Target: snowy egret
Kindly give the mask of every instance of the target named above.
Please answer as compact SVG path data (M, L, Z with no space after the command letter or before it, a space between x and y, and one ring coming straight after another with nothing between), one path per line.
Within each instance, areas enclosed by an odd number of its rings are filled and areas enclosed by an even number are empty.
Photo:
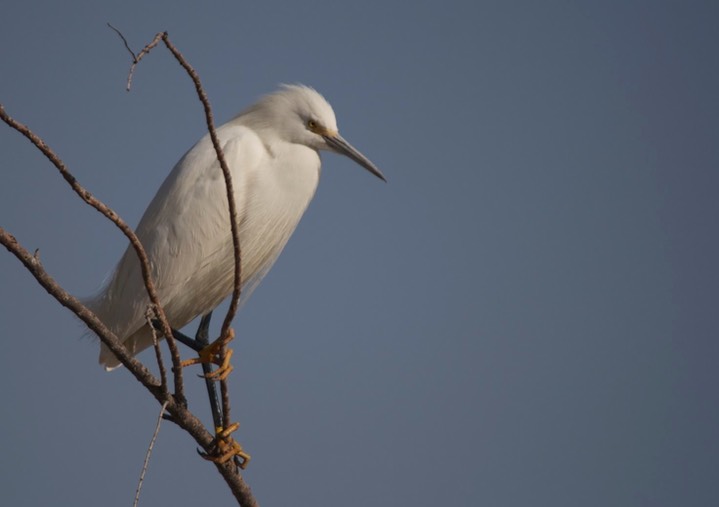
M268 271L282 250L314 195L320 175L320 149L347 156L379 178L385 179L377 167L339 135L334 112L328 102L314 89L300 85L285 85L278 91L266 96L227 123L216 129L233 179L241 248L243 300L247 299L252 290ZM183 156L163 183L141 219L136 232L148 255L159 298L173 329L179 329L197 317L207 315L231 293L233 288L234 261L227 199L224 179L208 133ZM136 252L129 246L110 279L99 294L87 301L88 306L118 337L133 356L152 345L152 334L144 316L149 303ZM103 343L98 361L109 370L119 365L119 361Z

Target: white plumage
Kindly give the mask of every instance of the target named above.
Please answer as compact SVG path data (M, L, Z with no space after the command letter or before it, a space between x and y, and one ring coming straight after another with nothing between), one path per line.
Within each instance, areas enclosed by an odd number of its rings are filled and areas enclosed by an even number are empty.
M309 87L292 85L264 97L241 114L216 130L233 179L242 253L243 301L270 268L282 250L314 195L319 180L321 163L318 150L328 150L347 155L380 178L385 179L378 169L339 135L333 110L321 95ZM157 292L172 327L178 330L198 316L207 314L233 291L234 260L225 182L208 133L184 155L164 182L142 217L136 232L148 255ZM85 304L118 336L133 356L152 345L152 335L144 317L149 302L135 250L128 247L110 280L98 295ZM120 361L102 344L99 362L108 369L118 366Z

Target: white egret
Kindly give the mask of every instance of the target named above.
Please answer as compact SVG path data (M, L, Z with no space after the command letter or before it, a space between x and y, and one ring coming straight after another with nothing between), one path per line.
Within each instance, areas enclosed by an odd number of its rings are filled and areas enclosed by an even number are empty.
M377 167L339 135L334 112L326 100L312 88L299 85L285 85L278 91L263 98L217 130L233 180L241 246L243 301L268 271L282 250L314 195L320 176L320 150L332 151L347 156L381 179L385 179ZM136 232L148 255L159 298L173 329L179 329L197 317L208 314L233 291L234 260L225 182L208 133L184 155L163 183L141 219ZM152 345L152 335L144 317L149 302L135 251L129 246L111 278L99 294L87 302L92 311L116 334L133 356ZM119 365L119 361L105 345L101 345L99 362L109 370Z

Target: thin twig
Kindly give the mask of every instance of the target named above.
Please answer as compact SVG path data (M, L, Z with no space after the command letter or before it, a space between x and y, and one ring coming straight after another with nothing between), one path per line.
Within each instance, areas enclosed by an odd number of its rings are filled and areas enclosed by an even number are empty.
M167 391L167 378L166 371L157 333L157 331L152 321L158 316L154 305L148 305L145 315L146 322L152 333L153 345L160 374L162 389Z
M115 31L122 40L128 52L131 54L133 62L129 71L126 86L126 91L130 91L135 68L142 58L147 54L159 43L162 38L163 33L158 33L153 40L142 49L137 55L132 50L123 34L116 28L108 22L107 24L111 29Z
M222 325L220 337L224 339L227 335L232 321L237 311L241 292L241 254L238 223L237 222L237 211L231 173L218 138L214 124L213 114L208 97L202 85L198 74L174 45L170 42L168 34L164 32L161 37L164 43L180 64L186 71L194 83L198 96L204 108L206 123L225 181L229 210L235 265L233 285L233 292L229 308ZM223 427L229 427L231 423L229 393L227 381L221 380L221 392L223 408ZM220 351L220 362L224 361L227 346L223 346Z
M133 58L133 62L137 62L138 60L137 56L135 54L130 47L127 40L121 32L111 24L107 21L107 26L114 30L117 34L122 40L127 51L131 54Z
M139 479L133 504L133 507L137 507L139 500L141 490L148 467L150 458L159 432L164 413L167 407L168 402L166 400L162 405L158 418L154 432L147 450L142 469ZM154 328L153 329L153 335L155 335Z
M137 65L143 57L147 54L159 43L161 39L161 35L157 34L155 38L147 45L146 45L134 59L129 72L127 82L126 89L129 93L130 90L135 69Z
M171 328L164 311L161 306L152 277L149 260L143 247L133 230L111 209L86 190L69 171L64 163L45 142L25 125L11 118L0 103L0 119L23 135L50 160L73 190L79 195L81 199L94 208L111 221L121 230L130 241L139 258L143 279L150 299L157 309L159 319L162 325L162 330L168 342L172 357L174 376L175 395L181 403L185 403L183 382L179 352L172 337Z

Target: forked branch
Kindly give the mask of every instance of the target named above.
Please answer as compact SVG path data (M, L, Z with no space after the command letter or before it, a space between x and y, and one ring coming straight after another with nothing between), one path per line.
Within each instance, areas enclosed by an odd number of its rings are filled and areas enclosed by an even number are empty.
M161 307L155 286L152 278L149 260L143 247L135 233L119 215L85 189L70 172L62 160L45 142L28 127L9 116L0 103L0 119L26 137L57 169L65 180L81 199L94 208L116 225L129 240L139 258L144 282L151 301L155 307L165 336L169 336L167 341L171 352L174 372L175 395L181 403L185 403L184 391L179 352L172 338L171 328L164 312ZM167 386L163 384L162 389L167 392Z
M198 74L181 53L171 42L167 32L160 32L137 54L130 48L126 39L120 31L108 23L108 26L116 32L122 40L133 60L129 73L127 83L127 90L129 91L137 64L147 54L161 41L163 42L192 80L199 99L203 106L206 124L219 163L225 180L230 219L235 266L233 284L233 291L229 307L223 322L220 335L223 340L227 337L231 323L237 311L241 294L241 252L237 219L237 210L231 173L223 152L214 124L214 119L211 106L207 94L202 85ZM223 411L223 427L231 426L229 392L227 380L220 380ZM220 361L224 362L227 351L224 345L220 351Z
M50 160L73 190L87 203L113 222L128 238L140 260L143 279L155 313L171 352L174 377L174 396L170 395L160 352L156 349L162 380L158 380L146 367L131 355L120 341L95 315L78 300L63 289L43 268L38 258L18 243L12 235L0 227L0 242L23 263L26 268L54 298L80 318L118 358L131 373L168 410L167 418L188 432L203 450L209 453L216 439L188 409L185 401L179 352L174 341L170 325L162 308L152 279L149 259L134 231L112 210L81 186L62 161L46 144L43 140L26 126L10 117L0 104L0 119L23 135ZM111 27L119 34L133 59L127 84L130 89L134 71L141 58L162 41L192 79L205 112L206 123L225 179L229 209L235 259L234 289L230 306L222 326L221 337L227 336L239 302L241 287L241 257L236 207L231 175L215 129L211 107L198 75L170 41L166 32L158 33L153 40L136 55L130 48L124 36L115 28ZM240 474L235 461L215 464L241 506L256 506L257 502ZM224 379L221 384L222 392L224 426L230 427L230 406L227 385ZM221 360L227 352L223 346L221 353Z

